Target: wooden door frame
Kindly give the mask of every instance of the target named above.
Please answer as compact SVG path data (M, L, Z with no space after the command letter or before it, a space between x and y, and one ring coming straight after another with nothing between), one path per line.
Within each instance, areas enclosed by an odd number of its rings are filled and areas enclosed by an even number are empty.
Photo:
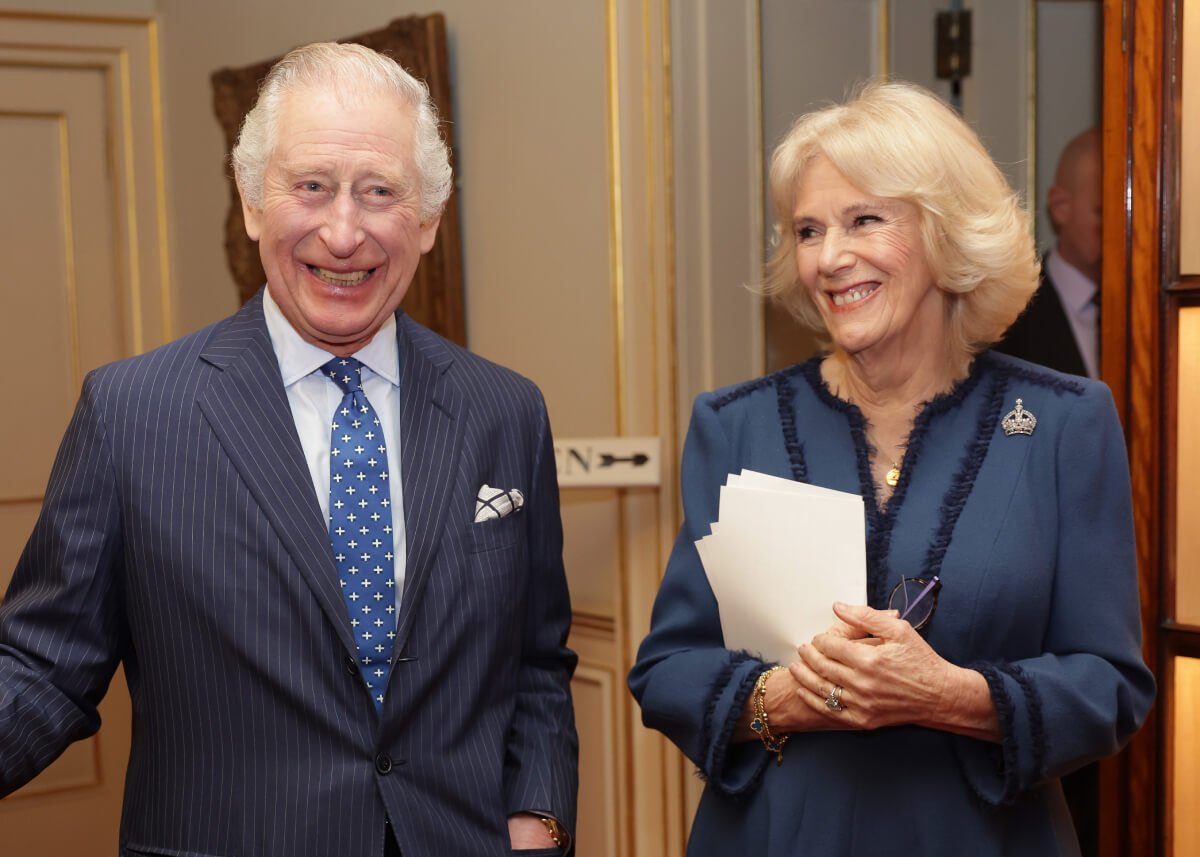
M1160 703L1163 699L1163 619L1165 476L1167 437L1164 417L1169 407L1164 332L1168 278L1178 269L1175 230L1178 191L1175 153L1178 88L1175 84L1179 6L1175 0L1104 0L1103 201L1102 347L1101 374L1112 390L1126 433L1131 471L1145 659L1160 679ZM1163 854L1167 822L1163 773L1166 704L1156 704L1147 722L1123 753L1101 765L1100 854L1104 857Z

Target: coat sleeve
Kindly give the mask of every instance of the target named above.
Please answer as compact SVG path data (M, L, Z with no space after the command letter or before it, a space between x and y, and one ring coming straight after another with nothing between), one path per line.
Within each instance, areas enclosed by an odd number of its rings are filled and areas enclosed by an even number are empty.
M708 394L696 399L682 459L681 476L684 522L675 544L653 608L650 631L640 647L628 684L640 705L644 724L665 734L696 765L709 784L732 796L754 789L770 757L756 744L733 744L732 735L756 679L766 665L755 656L725 649L717 604L695 547L717 518L720 489L734 465L728 439Z
M95 387L89 378L56 458L41 511L0 608L0 798L25 784L58 757L71 742L93 735L101 725L97 709L119 661L123 637L118 580L121 557L120 516L115 490L109 443L95 404Z
M574 721L570 682L578 658L566 645L572 615L562 557L563 540L553 442L544 403L538 393L538 420L531 490L525 508L529 510L529 573L515 716L509 734L505 767L508 813L530 811L552 815L569 830L574 831L578 782L578 742Z
M1057 489L1057 548L1051 606L1040 655L1019 660L970 664L986 678L1004 736L999 747L956 737L956 752L967 780L980 797L991 804L1009 803L1026 789L1120 750L1144 721L1154 700L1156 682L1142 659L1139 596L1129 474L1123 437L1108 387L1092 383L1072 407L1058 441L1054 479Z

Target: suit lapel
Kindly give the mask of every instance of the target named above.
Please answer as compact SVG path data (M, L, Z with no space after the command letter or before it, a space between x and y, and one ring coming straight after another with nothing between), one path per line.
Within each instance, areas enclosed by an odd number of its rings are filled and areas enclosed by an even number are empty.
M401 376L400 438L405 527L407 548L404 590L394 650L400 654L410 632L417 603L425 586L445 528L450 498L459 481L456 477L463 430L465 404L461 393L451 381L452 353L443 341L400 313L397 328Z
M260 293L224 326L216 332L200 357L221 371L198 397L198 404L226 452L337 631L349 653L356 654L346 609L343 605L328 534L317 500L264 320Z

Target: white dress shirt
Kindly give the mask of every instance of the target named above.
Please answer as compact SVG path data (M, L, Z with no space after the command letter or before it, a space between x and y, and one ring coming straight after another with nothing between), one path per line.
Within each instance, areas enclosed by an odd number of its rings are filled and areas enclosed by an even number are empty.
M290 407L322 514L328 524L329 502L331 431L333 416L343 397L342 389L319 370L333 355L304 340L284 317L267 288L264 292L263 307L268 333L279 364ZM387 449L394 544L396 609L399 616L406 565L406 540L400 458L400 437L399 416L400 400L398 351L394 316L390 318L367 345L352 355L363 364L362 388L380 419Z
M1046 269L1059 297L1083 360L1088 376L1094 379L1099 377L1099 310L1094 298L1098 297L1098 286L1079 270L1063 259L1056 249L1047 254L1045 262Z

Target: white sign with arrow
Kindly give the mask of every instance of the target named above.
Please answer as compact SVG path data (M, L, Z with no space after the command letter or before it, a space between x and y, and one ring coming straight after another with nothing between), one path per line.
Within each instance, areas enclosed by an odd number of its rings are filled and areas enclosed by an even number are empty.
M583 438L555 439L555 450L559 487L611 487L656 486L660 484L660 437L593 437Z

